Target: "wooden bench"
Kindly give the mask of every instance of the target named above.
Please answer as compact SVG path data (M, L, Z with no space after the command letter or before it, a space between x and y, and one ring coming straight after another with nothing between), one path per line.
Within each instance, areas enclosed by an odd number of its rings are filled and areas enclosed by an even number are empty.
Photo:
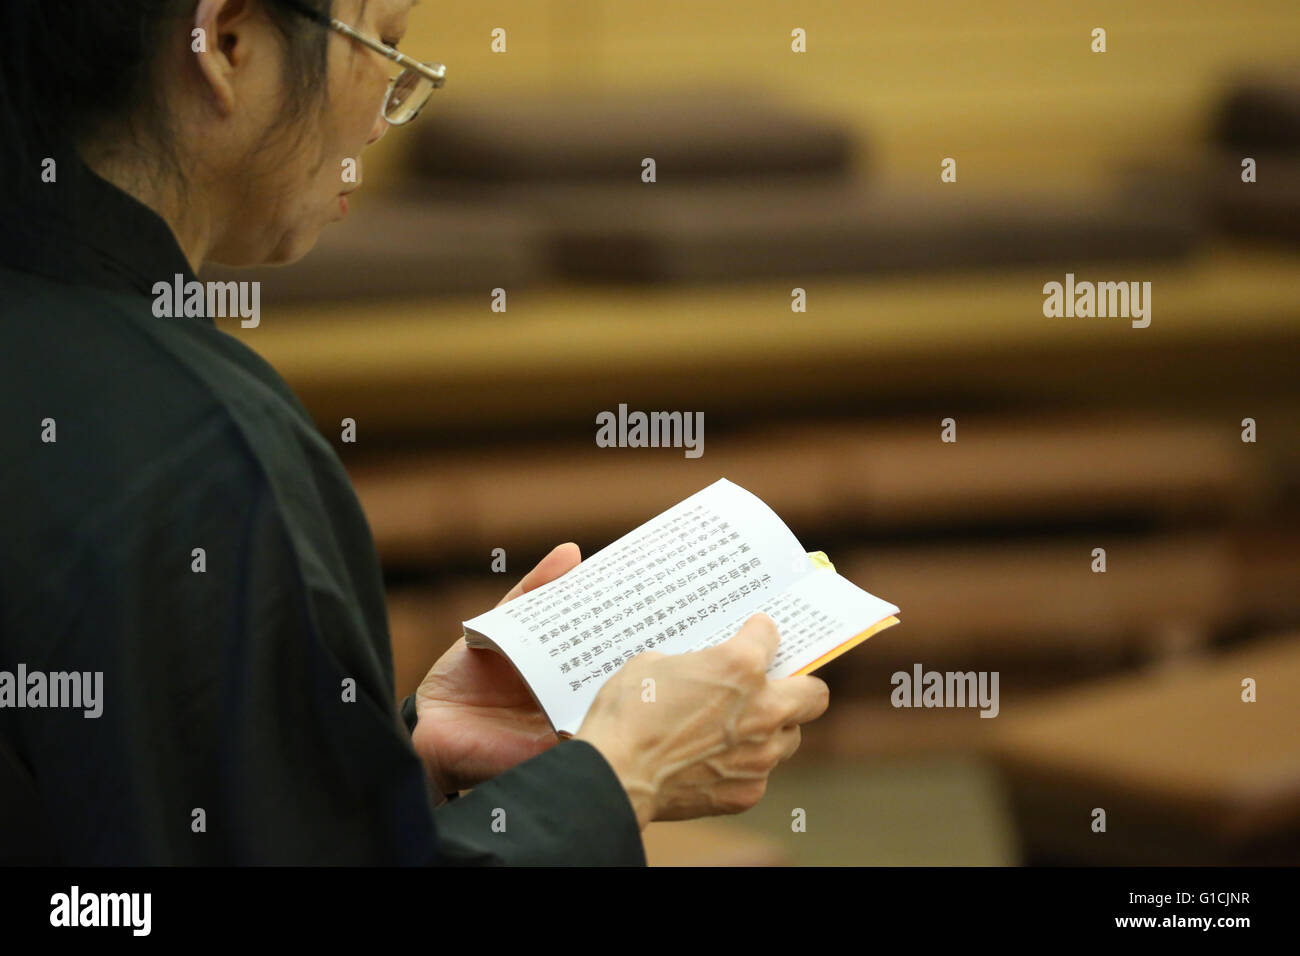
M1012 521L1090 518L1118 514L1154 519L1221 516L1249 503L1260 479L1258 457L1243 453L1235 422L1148 423L1064 418L1043 423L974 418L961 420L956 444L941 443L938 420L886 426L815 424L767 429L760 434L716 437L701 459L687 462L671 449L599 450L591 440L453 455L435 452L353 466L353 479L385 563L428 568L464 559L485 568L492 548L539 550L572 538L593 551L723 475L762 497L810 547L822 545L814 536L831 531L966 526Z
M1178 667L1159 669L1084 687L1058 700L1044 702L1030 717L1001 727L994 751L1008 783L1023 840L1032 858L1045 861L1121 864L1229 865L1247 863L1300 864L1300 634L1293 634ZM1257 682L1257 703L1242 702L1244 677ZM1092 832L1093 808L1106 810L1106 832Z
M775 414L820 416L841 403L847 410L871 401L932 407L942 396L1015 396L1047 408L1065 400L1117 407L1175 408L1212 379L1217 395L1294 394L1291 355L1300 343L1300 302L1292 292L1298 259L1293 253L1222 250L1191 266L1143 267L1156 296L1151 328L1135 330L1108 320L1050 320L1043 317L1041 286L1054 276L1039 270L867 280L826 279L810 286L808 321L792 321L789 282L756 282L739 285L646 289L631 297L624 287L518 290L504 314L490 312L489 288L472 297L419 297L382 303L295 307L264 302L260 327L243 330L236 319L216 323L264 356L298 393L327 434L336 441L342 417L357 420L359 444L335 447L352 463L390 434L474 435L539 428L593 434L595 413L626 401L631 408L705 410L710 421L767 419ZM953 399L948 414L961 415L971 402Z

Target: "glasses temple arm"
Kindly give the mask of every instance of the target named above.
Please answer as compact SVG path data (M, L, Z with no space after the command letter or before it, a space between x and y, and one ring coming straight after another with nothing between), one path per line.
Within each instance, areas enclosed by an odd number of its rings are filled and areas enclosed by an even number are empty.
M360 33L348 25L336 19L331 19L327 22L334 29L352 38L378 53L406 68L414 70L430 82L436 88L442 86L445 80L445 66L441 64L426 64L412 58L397 50Z

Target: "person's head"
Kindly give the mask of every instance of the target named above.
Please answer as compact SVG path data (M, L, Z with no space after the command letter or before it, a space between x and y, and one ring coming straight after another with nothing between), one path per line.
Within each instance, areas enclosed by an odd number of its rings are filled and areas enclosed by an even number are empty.
M5 0L0 30L0 113L32 154L80 154L91 168L164 206L174 229L201 235L204 258L231 265L290 262L308 252L325 225L343 215L339 197L361 182L360 152L387 130L382 111L389 80L397 68L390 60L297 10L332 16L362 33L395 46L405 33L412 0L100 0L75 6L39 0Z

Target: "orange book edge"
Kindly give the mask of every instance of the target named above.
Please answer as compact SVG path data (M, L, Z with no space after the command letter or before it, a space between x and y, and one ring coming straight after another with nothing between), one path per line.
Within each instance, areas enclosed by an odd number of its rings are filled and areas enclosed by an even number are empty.
M886 618L823 655L804 667L789 676L800 676L810 673L878 633L892 626L900 623L899 617L891 616Z
M796 671L791 676L799 676L808 674L841 655L883 630L900 623L898 616L891 616L882 620ZM810 558L815 565L835 570L833 564L823 551L808 552Z

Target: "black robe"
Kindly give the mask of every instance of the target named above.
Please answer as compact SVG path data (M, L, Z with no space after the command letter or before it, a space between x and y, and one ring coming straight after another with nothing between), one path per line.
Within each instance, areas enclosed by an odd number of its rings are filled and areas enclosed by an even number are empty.
M0 706L0 861L88 864L645 864L640 831L629 799L601 753L584 741L568 740L437 809L409 737L415 714L409 698L399 712L392 702L393 670L381 573L369 529L340 460L281 377L250 349L203 317L156 318L153 284L195 279L167 224L146 206L85 170L60 170L58 183L46 184L33 167L30 181L5 199L0 234L0 488L5 512L0 547L0 672L102 672L102 715L86 718L83 709ZM21 200L25 190L46 200L30 207ZM344 700L348 678L355 682L355 701ZM206 569L193 570L200 547Z

